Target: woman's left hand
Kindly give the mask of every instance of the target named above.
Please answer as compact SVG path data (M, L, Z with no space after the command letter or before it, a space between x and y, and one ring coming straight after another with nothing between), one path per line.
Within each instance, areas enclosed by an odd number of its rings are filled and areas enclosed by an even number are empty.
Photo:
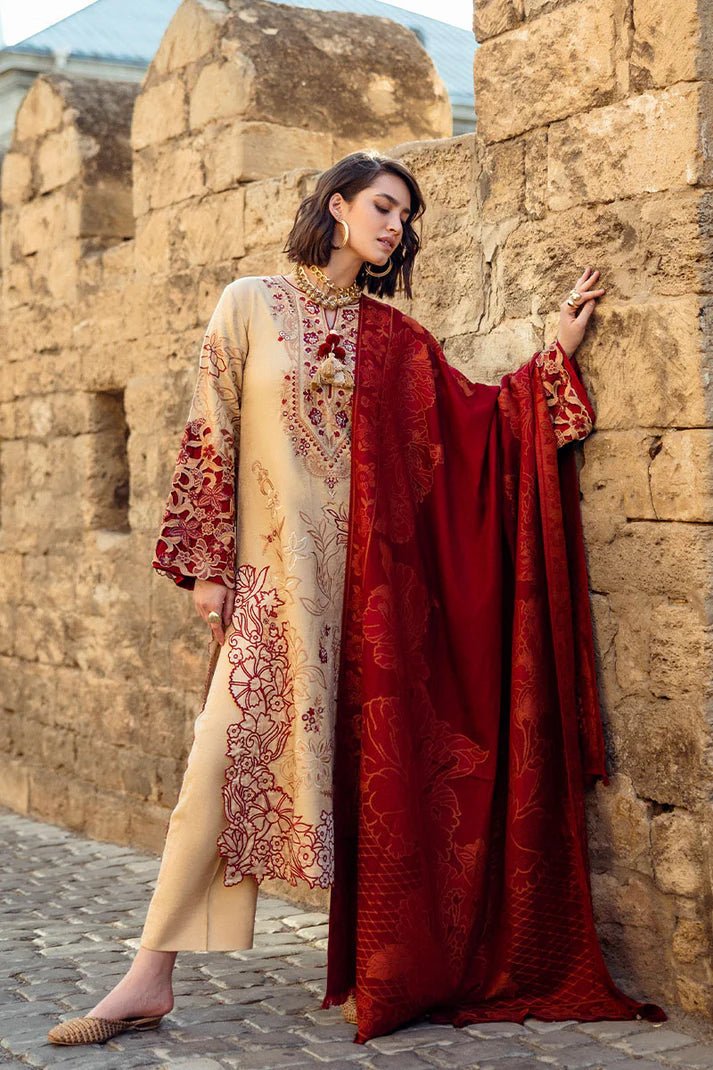
M567 304L567 297L560 306L560 320L557 336L558 340L568 356L572 356L582 340L589 320L594 310L597 298L606 293L605 289L591 289L599 279L600 272L587 266L573 288L586 299L578 307L573 307Z

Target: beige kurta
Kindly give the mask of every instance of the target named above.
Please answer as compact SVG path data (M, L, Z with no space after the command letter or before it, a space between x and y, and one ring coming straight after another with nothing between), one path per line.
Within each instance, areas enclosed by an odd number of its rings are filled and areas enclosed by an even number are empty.
M153 565L183 586L192 586L191 578L218 579L237 590L232 627L224 644L206 704L196 724L196 735L179 801L171 820L159 881L141 943L155 948L176 937L195 942L195 928L163 924L164 916L178 914L174 882L183 880L186 835L200 824L215 869L199 876L201 889L210 875L210 896L193 891L203 905L198 930L206 930L210 901L224 902L223 886L239 885L247 874L327 887L333 880L332 756L349 499L351 406L359 303L337 310L332 332L323 309L283 276L242 278L226 287L207 329L199 365L198 377ZM204 814L207 800L213 810L222 797L224 808L206 828ZM208 768L198 737L210 735L213 756ZM187 796L197 794L193 814ZM161 905L168 894L171 910Z
M165 950L218 950L251 946L257 884L265 876L327 888L333 881L332 760L349 505L351 414L360 303L340 309L330 330L326 312L285 276L244 277L226 287L206 331L194 393L153 564L181 586L192 587L195 577L217 580L237 590L233 618L196 731L177 807L172 813L158 881L142 936L142 946ZM554 344L537 357L559 444L584 436L590 429Z

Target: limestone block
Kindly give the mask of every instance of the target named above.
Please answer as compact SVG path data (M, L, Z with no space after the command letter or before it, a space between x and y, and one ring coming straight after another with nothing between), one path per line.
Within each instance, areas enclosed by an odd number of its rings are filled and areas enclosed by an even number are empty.
M672 948L674 956L679 963L688 964L708 955L707 947L709 938L706 925L702 921L697 919L679 918L673 937Z
M192 89L190 103L190 127L195 131L210 122L217 120L244 116L249 112L254 101L255 91L255 68L250 58L238 52L228 61L212 63L202 68L195 85Z
M651 825L652 858L656 883L661 891L675 895L696 896L701 893L704 861L700 832L700 824L695 815L677 810L672 812L659 814L653 818Z
M618 303L613 301L598 303L582 347L577 354L586 386L595 408L598 430L635 427L658 428L704 425L711 421L713 409L710 393L701 389L701 380L707 375L702 366L701 342L698 328L700 307L699 297L693 296L643 302Z
M597 526L598 538L611 537L620 525L630 519L656 519L649 483L649 470L658 439L656 434L639 430L603 431L591 435L586 444L586 462L580 471L580 490L586 503L587 515Z
M44 766L34 764L29 766L30 813L36 818L61 825L63 822L68 800L68 786L72 776L66 772L57 772Z
M43 194L66 184L79 176L82 168L82 145L77 127L67 126L59 131L49 134L41 143L37 152L37 161L39 192Z
M678 0L675 6L667 4L665 0L633 0L633 19L634 33L631 56L632 88L639 91L653 87L663 87L684 81L693 82L704 76L700 70L701 20L706 17L696 0Z
M314 173L303 169L293 169L277 176L251 182L244 187L245 211L245 250L250 253L254 250L262 251L267 246L279 243L284 244L302 199L314 189Z
M16 259L14 263L9 263L4 266L2 274L2 303L7 313L16 307L27 303L33 295L32 284L32 275L29 263L25 260Z
M205 139L202 160L205 166L207 188L213 192L219 192L243 182L267 178L288 170L313 167L322 170L331 165L331 135L327 133L279 126L275 124L256 122L236 122L228 124L217 124L203 135Z
M683 1011L697 1015L702 1019L710 1020L713 1013L713 993L711 989L710 982L706 977L702 982L680 974L676 979L676 998Z
M698 605L682 601L676 602L664 602L656 607L655 615L656 625L651 634L651 677L650 684L652 693L661 698L670 698L686 695L693 704L698 704L711 693L710 669L713 662L713 640L711 636L709 619Z
M29 801L30 797L30 781L29 770L25 762L3 753L0 757L0 805L7 807L17 813L24 814L30 813Z
M586 264L600 269L607 294L596 303L602 311L612 302L635 297L638 302L652 294L671 296L687 295L698 290L703 277L703 290L713 287L713 260L710 235L713 218L713 198L707 190L687 190L635 197L606 204L588 205L584 215L580 205L558 212L556 228L552 226L551 218L520 220L497 249L502 297L509 315L529 315L533 295L557 308ZM483 219L490 214L484 205Z
M660 439L661 448L651 463L651 491L656 514L659 519L712 522L713 518L713 430L699 428L687 430L666 432Z
M525 141L521 137L501 144L489 145L484 151L480 152L476 162L475 189L480 218L491 225L501 220L520 216L523 209L525 193Z
M447 93L434 65L413 32L397 23L388 23L388 48L383 48L385 25L381 19L344 12L315 11L257 0L231 0L232 15L221 44L222 55L232 58L239 52L253 63L256 71L254 101L249 118L290 128L308 127L350 142L350 150L372 144L383 149L405 142L448 136L453 128ZM320 84L329 90L315 94L313 80L304 74L318 70Z
M186 131L186 99L185 86L178 76L174 76L140 93L136 101L132 119L131 138L132 146L136 151L180 135Z
M174 258L173 250L178 241L178 223L182 209L173 207L155 209L140 217L137 223L135 242L135 262L138 273L145 276L168 273Z
M672 910L665 897L655 886L652 880L644 874L632 873L621 874L609 873L592 873L592 890L598 921L604 925L615 924L645 930L652 943L666 937L670 938L673 927Z
M629 522L618 531L615 538L605 544L590 540L588 563L591 587L597 591L630 595L642 592L673 599L683 599L698 607L710 585L709 562L713 554L713 531L709 526L674 522L663 524L653 521ZM646 562L646 569L641 568L641 562Z
M75 197L68 197L60 190L28 203L21 208L18 215L18 234L20 249L25 256L35 253L39 250L52 247L65 238L78 236L80 231L80 201Z
M708 794L704 759L705 731L699 711L693 708L689 698L666 700L657 700L645 695L626 695L616 709L609 711L610 734L613 764L621 773L630 777L638 796L665 804L687 808L695 808Z
M473 25L476 41L481 42L505 32L518 25L521 20L521 16L513 0L480 0L480 2L474 5L474 14Z
M614 200L639 194L710 184L713 173L713 151L700 122L700 115L709 113L713 105L713 89L707 84L684 83L667 89L643 93L606 107L601 107L552 125L549 130L548 171L548 208L558 212L572 205Z
M49 131L57 129L62 121L64 109L64 101L57 89L50 81L40 76L33 84L20 105L15 119L15 140L20 142L30 139L38 139Z
M31 160L29 156L19 152L9 152L5 155L2 165L2 199L4 205L13 204L20 204L30 199L32 191L32 171Z
M613 0L607 0L588 11L587 34L582 36L580 22L572 17L571 9L565 5L530 21L524 26L485 40L475 53L474 68L478 134L487 143L506 140L528 130L608 103L617 82L614 58L616 25ZM508 107L503 106L503 86L508 86Z
M607 787L598 782L595 792L595 804L589 811L588 836L592 865L599 870L611 870L615 865L623 863L629 868L650 876L652 872L650 853L650 822L646 804L635 795L630 779L620 774L613 774Z
M134 180L134 210L138 217L150 209L164 207L202 194L205 189L202 145L197 138L189 142L168 145L163 148L155 146L142 150L135 159Z
M485 335L471 334L456 335L448 339L444 350L449 362L460 369L471 381L497 385L504 375L513 371L541 347L534 328L529 321L505 320L496 329Z
M244 208L245 196L243 187L203 198L198 202L193 202L185 206L178 217L181 236L181 266L198 265L207 265L244 255L245 250L244 233Z
M221 27L227 13L227 5L219 0L184 0L171 21L163 37L153 60L150 73L165 74L179 69L200 59L211 51L218 43Z
M118 793L104 791L100 788L92 798L92 805L87 810L84 830L87 836L94 839L123 844L128 842L129 830L129 814L123 804L122 796Z

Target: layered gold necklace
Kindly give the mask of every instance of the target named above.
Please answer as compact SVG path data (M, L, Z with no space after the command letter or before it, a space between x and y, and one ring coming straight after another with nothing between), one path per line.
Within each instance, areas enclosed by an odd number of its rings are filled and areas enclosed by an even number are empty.
M355 282L347 287L341 287L337 285L316 265L307 265L309 269L319 280L323 284L324 290L313 283L306 274L305 265L299 262L295 271L297 278L308 295L316 302L330 309L335 309L356 302L361 294L361 287Z

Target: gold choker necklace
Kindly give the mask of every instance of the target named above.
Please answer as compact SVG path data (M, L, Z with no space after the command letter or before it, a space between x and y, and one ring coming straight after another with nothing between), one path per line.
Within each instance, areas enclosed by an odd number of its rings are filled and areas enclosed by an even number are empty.
M326 290L321 289L312 282L306 274L305 265L298 263L295 274L305 290L314 301L324 306L332 309L356 302L361 294L361 287L354 283L347 287L338 287L317 265L308 265L309 269L324 283Z

